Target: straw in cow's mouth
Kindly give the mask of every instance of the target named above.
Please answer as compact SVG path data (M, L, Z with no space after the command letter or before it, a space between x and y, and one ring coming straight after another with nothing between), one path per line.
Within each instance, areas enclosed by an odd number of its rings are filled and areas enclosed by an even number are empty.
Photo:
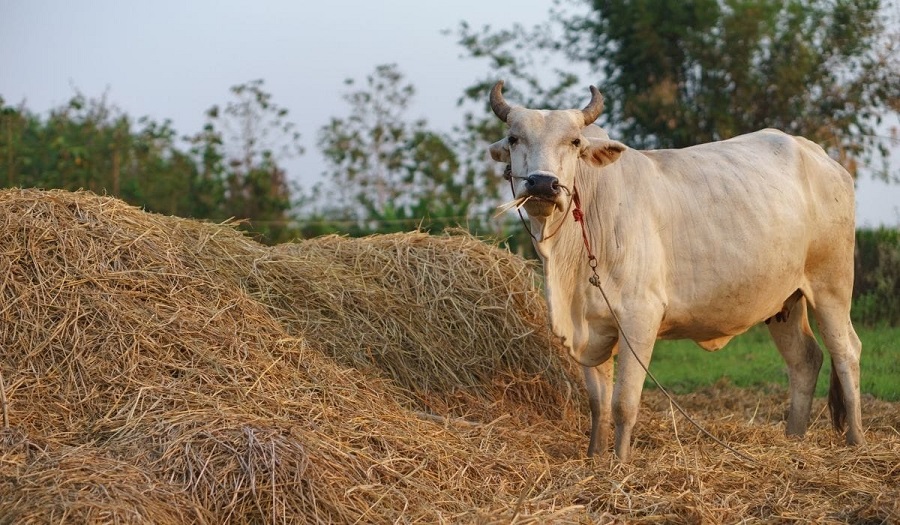
M522 197L518 197L513 200L506 203L502 204L497 207L497 212L493 217L496 218L510 210L515 209L519 209L533 196L529 195Z

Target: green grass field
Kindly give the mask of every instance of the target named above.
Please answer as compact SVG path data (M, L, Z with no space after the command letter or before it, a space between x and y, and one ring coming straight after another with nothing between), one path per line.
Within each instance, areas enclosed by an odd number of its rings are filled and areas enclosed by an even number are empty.
M684 393L725 380L736 386L749 387L786 386L788 382L787 368L763 324L735 338L724 348L716 352L706 352L691 341L658 341L655 348L650 369L664 387L674 393ZM856 326L857 332L863 344L861 363L861 389L863 394L869 394L883 400L900 401L900 327L888 328L867 328ZM825 356L817 385L817 396L824 396L828 389L831 364L827 351L819 340ZM646 384L647 388L656 388L648 377Z

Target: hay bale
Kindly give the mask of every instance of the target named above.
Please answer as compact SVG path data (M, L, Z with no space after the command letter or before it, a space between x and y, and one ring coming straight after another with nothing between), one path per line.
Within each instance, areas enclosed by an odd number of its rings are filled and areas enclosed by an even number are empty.
M0 192L0 225L3 241L0 294L4 306L0 340L9 432L23 436L22 442L39 443L36 461L11 444L0 450L0 472L8 487L20 486L35 472L76 450L89 450L82 463L96 462L97 468L68 468L65 477L48 475L39 478L45 486L48 510L35 510L37 516L60 516L59 511L104 522L122 517L101 508L107 502L63 489L65 483L110 486L135 473L134 486L152 485L173 516L214 516L213 522L243 523L285 518L291 522L339 522L395 516L460 516L498 501L496 490L471 491L471 486L500 475L505 490L521 483L522 459L504 465L496 459L503 442L464 440L461 435L485 435L495 430L490 424L462 428L425 419L408 407L408 393L388 382L339 365L308 344L298 321L293 335L284 328L285 312L261 300L267 271L291 273L292 260L246 238L234 228L145 213L120 201L83 192L8 190ZM1 516L23 515L27 497L2 500ZM104 480L100 474L113 460L123 468L110 468L117 480ZM152 521L156 514L136 512Z
M4 463L0 468L0 523L190 523L213 524L218 522L212 513L201 507L194 505L188 493L173 485L158 483L154 476L128 461L122 461L110 456L102 447L89 445L44 449L28 441L24 434L14 429L0 431ZM8 467L12 464L17 465L15 470Z
M265 287L261 300L278 308L280 321L293 333L315 342L323 352L346 365L373 372L396 383L413 394L425 410L488 421L510 412L526 423L554 419L565 425L584 408L579 373L549 330L545 306L531 263L461 232L454 235L434 236L415 232L353 239L331 235L274 247L271 260L259 264Z
M869 444L857 449L844 447L823 416L816 418L805 442L783 437L784 392L738 391L726 384L679 398L702 425L759 462L750 465L717 447L673 415L659 392L646 391L631 464L621 466L610 457L585 461L581 389L572 384L570 365L542 326L545 313L528 264L466 236L427 237L417 233L353 240L333 236L269 249L230 227L149 214L118 201L84 192L0 190L0 388L6 397L0 434L0 523L68 521L98 523L250 523L441 522L516 523L870 522L900 522L900 404L865 399L863 410ZM815 400L814 413L824 412L824 400Z

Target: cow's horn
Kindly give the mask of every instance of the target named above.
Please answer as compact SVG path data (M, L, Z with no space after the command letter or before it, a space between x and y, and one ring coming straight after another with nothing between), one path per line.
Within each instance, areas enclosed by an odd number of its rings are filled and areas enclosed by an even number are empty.
M596 87L592 85L590 89L592 96L591 100L587 106L582 111L584 119L585 126L592 124L599 116L603 110L604 104L603 96Z
M504 100L502 93L503 84L504 84L503 80L499 80L492 89L490 95L490 103L492 111L504 122L506 122L511 106Z

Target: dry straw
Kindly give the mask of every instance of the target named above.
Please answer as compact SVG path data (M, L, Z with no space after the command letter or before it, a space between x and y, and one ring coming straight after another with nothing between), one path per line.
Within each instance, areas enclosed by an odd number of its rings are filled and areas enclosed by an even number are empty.
M895 522L900 520L900 413L896 404L865 400L868 446L849 450L830 431L825 417L818 418L805 442L782 437L783 392L740 391L723 385L678 399L712 432L763 462L752 468L695 433L655 391L645 395L632 464L583 460L585 409L577 374L546 328L546 314L532 265L463 233L433 237L415 233L355 239L328 237L269 248L252 241L232 227L150 214L113 199L82 192L7 190L0 192L0 383L3 426L0 430L0 523L580 523Z

